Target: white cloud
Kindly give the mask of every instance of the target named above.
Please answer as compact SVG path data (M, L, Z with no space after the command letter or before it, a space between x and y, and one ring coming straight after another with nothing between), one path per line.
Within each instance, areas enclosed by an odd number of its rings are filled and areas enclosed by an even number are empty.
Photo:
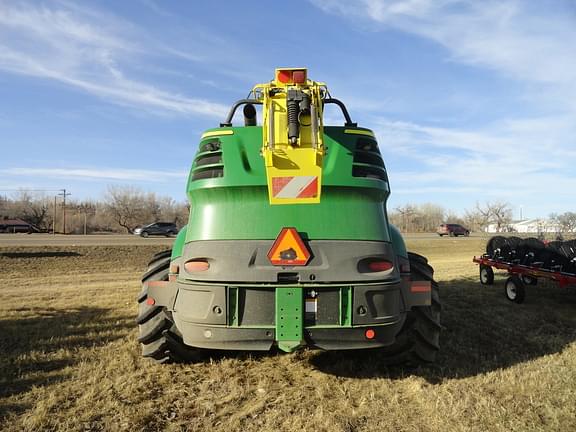
M424 126L417 124L380 119L375 129L384 157L404 157L405 163L415 165L414 169L396 168L390 174L393 194L428 194L469 196L471 202L486 196L497 197L512 201L541 202L543 215L548 213L545 209L552 196L565 202L566 211L572 206L576 182L572 169L576 164L576 152L561 145L563 136L576 136L576 124L571 117L552 117L518 120L505 120L484 128L463 131L455 129Z
M177 179L185 179L188 173L184 171L162 171L148 170L126 169L108 169L104 168L100 169L68 168L38 168L17 167L0 170L0 174L12 176L33 177L39 177L45 179L52 178L86 180L108 180L131 181L160 182L168 182Z
M576 190L574 138L576 134L576 54L572 41L576 40L576 14L569 10L568 2L524 2L516 0L364 0L357 2L342 0L310 0L327 13L339 15L358 24L368 24L367 30L377 36L376 30L395 30L422 37L445 47L450 62L466 64L507 78L522 90L521 99L527 105L524 113L503 113L501 119L482 125L471 125L459 120L456 127L438 127L407 120L401 121L382 117L382 109L372 122L385 157L391 156L397 165L390 174L393 194L430 195L429 201L448 196L450 201L456 195L472 201L492 197L529 202L544 215L548 214L547 205L564 206L564 211L572 209ZM440 115L450 119L450 113L444 111Z
M144 46L132 40L145 38L134 29L130 24L110 16L62 3L52 8L24 3L3 2L0 11L0 69L12 73L38 77L57 81L114 103L145 109L222 118L227 113L227 107L220 104L167 91L138 79L130 78L122 66L126 61L134 62L146 53Z
M515 0L490 0L484 1L462 0L363 0L359 3L342 0L310 0L324 11L358 19L363 19L386 28L391 28L433 40L448 49L455 61L486 67L516 79L568 89L571 96L576 96L576 52L572 43L576 38L576 15L560 10L553 10L538 2L522 2ZM567 103L576 109L576 104L565 96L563 105Z

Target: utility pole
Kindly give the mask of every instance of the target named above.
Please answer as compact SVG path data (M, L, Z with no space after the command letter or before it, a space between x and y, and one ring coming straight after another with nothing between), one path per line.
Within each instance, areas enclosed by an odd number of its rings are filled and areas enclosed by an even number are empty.
M55 195L54 198L53 218L53 235L57 234L56 233L55 230L56 224L56 220L57 202L57 195Z
M84 215L84 235L87 235L87 217L89 213L91 216L95 214L95 208L91 205L88 203L84 203L77 206L76 209L78 212L82 212Z
M61 189L62 192L57 195L64 197L63 198L63 205L62 203L63 211L63 224L62 222L63 230L63 234L66 234L66 197L70 195L71 195L71 193L67 193L66 190L67 189Z

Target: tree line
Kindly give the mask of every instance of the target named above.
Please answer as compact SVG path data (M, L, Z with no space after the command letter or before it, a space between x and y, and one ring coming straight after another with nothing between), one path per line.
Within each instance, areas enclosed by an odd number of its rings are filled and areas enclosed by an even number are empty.
M508 231L513 220L513 211L510 203L501 201L478 203L471 209L466 209L462 216L457 215L441 206L429 203L416 205L408 204L397 207L388 213L391 222L405 232L434 232L440 224L445 223L461 224L472 231L485 231L488 226L493 226L498 233ZM576 212L566 212L562 214L551 213L548 220L559 227L561 232L576 232Z
M68 198L64 208L62 199L58 196L50 196L43 193L35 193L24 190L14 193L10 196L0 196L0 224L2 219L20 219L30 224L40 231L49 232L80 234L100 232L121 233L133 233L134 229L140 226L159 221L176 223L179 227L187 223L190 208L186 202L179 203L169 197L161 196L151 192L146 192L131 186L109 186L102 200L75 200Z
M180 227L187 223L190 208L187 202L176 202L172 198L141 190L131 186L109 186L102 200L92 200L76 201L68 199L64 209L62 199L57 196L49 196L24 190L14 193L12 197L0 196L0 219L20 219L43 231L50 232L54 231L79 234L99 232L132 233L136 227L155 222L174 222ZM389 220L404 232L434 232L441 223L457 223L463 225L472 231L483 231L490 225L494 225L499 232L507 230L512 220L512 206L507 202L495 201L482 204L478 203L472 208L465 210L461 216L433 203L417 204L406 204L389 211ZM560 227L563 232L576 232L576 212L567 212L562 214L551 214L549 219Z

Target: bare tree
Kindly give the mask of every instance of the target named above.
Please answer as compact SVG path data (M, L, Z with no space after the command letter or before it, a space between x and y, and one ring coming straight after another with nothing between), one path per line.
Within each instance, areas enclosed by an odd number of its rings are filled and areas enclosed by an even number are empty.
M487 202L482 206L477 202L475 209L478 212L479 216L488 222L496 225L497 232L501 232L508 225L509 225L512 219L512 212L511 205L507 202L495 201L497 202Z
M40 229L48 229L52 221L52 216L49 211L50 207L50 200L43 195L33 194L28 191L23 190L16 193L8 208L8 215L11 217L17 217L34 226Z
M160 220L168 222L173 222L179 226L183 225L187 222L190 209L188 203L179 203L175 202L172 198L168 197L158 197L157 200L158 212L158 216L156 220Z
M463 219L464 225L468 227L471 231L482 231L488 226L490 219L485 215L481 212L476 209L470 210L465 210Z
M174 222L180 227L187 222L190 209L188 202L177 202L169 197L161 196L129 186L109 186L103 202L87 200L83 201L67 200L67 232L78 234L96 232L116 232L120 231L131 233L137 227L144 224L161 221ZM54 197L47 197L41 194L23 190L14 194L13 199L0 195L0 218L12 219L19 218L43 230L50 230L54 221L54 217L60 215L59 209L55 209Z
M560 227L563 232L572 232L576 230L576 213L572 212L566 212L562 214L554 214L554 213L550 215L550 219L556 222Z
M172 198L159 196L150 192L146 193L139 189L129 186L109 186L106 196L105 212L114 223L123 228L129 233L133 233L134 229L144 224L161 221L173 222L180 226L185 224L188 218L189 208L186 204L178 204ZM105 222L105 218L98 216L98 212L96 212L96 220Z
M402 231L407 232L412 230L413 222L413 218L416 213L416 208L410 204L405 204L407 205L397 207L394 211L390 216L391 222L399 227Z
M149 197L139 189L129 186L108 186L107 194L105 198L107 211L112 218L119 226L124 228L129 233L133 233L135 228L145 222L150 212L147 208L147 203L149 206Z
M446 216L446 212L444 208L438 205L430 203L424 203L416 207L416 212L417 214L415 222L416 228L419 231L426 232L435 231L439 225L443 222Z
M408 204L396 208L391 212L389 216L391 223L398 226L403 232L420 232L433 231L444 219L445 212L444 208L438 205L430 203L426 203L418 205Z

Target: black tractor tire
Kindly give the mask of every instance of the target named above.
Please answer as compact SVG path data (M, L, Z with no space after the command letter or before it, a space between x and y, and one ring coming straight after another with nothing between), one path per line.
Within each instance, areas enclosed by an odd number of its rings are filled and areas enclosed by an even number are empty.
M502 252L506 245L507 241L505 237L501 236L493 236L488 240L486 247L486 253L490 258L500 260L504 257Z
M396 338L396 342L391 346L382 349L386 357L385 362L390 365L404 365L416 367L421 365L433 363L440 348L439 340L442 327L440 323L441 305L439 294L439 286L433 278L433 269L424 256L408 252L412 280L423 281L430 281L432 289L432 298L430 306L415 306L408 312L403 326Z
M159 363L187 362L198 361L202 359L202 350L190 347L184 344L179 332L174 323L172 315L164 306L152 305L147 304L148 294L146 285L137 297L138 305L138 314L136 321L139 326L139 335L138 340L141 344L143 357L150 358ZM143 275L142 282L161 281L168 281L171 251L167 250L156 254L149 263L147 271Z
M493 269L489 266L481 264L480 266L479 273L480 283L483 285L492 285L494 282L494 273Z
M505 295L507 299L511 301L519 304L523 302L525 298L525 285L519 277L515 275L512 275L506 280L504 288Z
M162 251L155 254L147 264L147 268L150 269L155 266L155 265L158 261L162 261L166 259L166 258L170 259L172 252L169 248L168 250ZM145 272L142 279L144 279L144 278L146 274Z

